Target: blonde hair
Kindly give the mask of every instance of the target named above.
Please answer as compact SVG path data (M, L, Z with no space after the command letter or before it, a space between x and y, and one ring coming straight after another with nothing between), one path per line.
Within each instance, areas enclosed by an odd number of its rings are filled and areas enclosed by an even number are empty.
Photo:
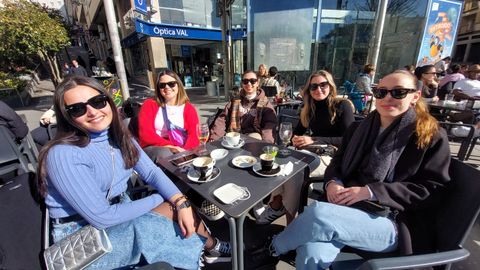
M416 123L415 131L417 138L417 147L420 149L424 149L429 146L432 142L433 136L437 134L439 130L439 126L438 122L429 112L428 107L424 101L422 97L415 103L414 107L416 114ZM403 74L410 78L414 83L415 87L417 85L418 81L417 77L413 75L408 71L404 70L396 70L392 74L398 73Z
M332 76L330 73L324 70L319 70L310 75L308 79L301 92L303 98L304 104L300 114L300 120L303 127L308 128L311 117L314 115L315 109L314 99L311 96L309 87L310 83L313 78L321 76L325 78L328 82L330 91L327 97L327 101L329 114L330 118L330 123L334 125L336 114L336 104L342 100L336 100L337 93L337 89Z
M165 70L158 74L156 83L155 88L155 99L158 105L161 107L165 106L166 102L161 94L161 90L159 86L161 77L167 75L174 78L177 84L178 92L176 98L175 105L182 105L189 101L189 99L184 86L179 76L174 72L170 70Z
M257 76L262 77L266 77L268 74L268 70L265 64L264 65L263 63L259 65L258 69ZM261 67L265 68L264 69L264 74L260 74Z

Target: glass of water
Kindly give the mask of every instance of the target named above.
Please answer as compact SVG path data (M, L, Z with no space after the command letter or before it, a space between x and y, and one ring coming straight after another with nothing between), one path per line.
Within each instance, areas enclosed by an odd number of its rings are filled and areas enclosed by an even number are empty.
M282 145L285 147L279 151L280 154L284 156L286 156L290 154L292 152L287 148L293 134L293 132L292 123L288 122L282 122L280 125L279 132L279 136L282 142Z

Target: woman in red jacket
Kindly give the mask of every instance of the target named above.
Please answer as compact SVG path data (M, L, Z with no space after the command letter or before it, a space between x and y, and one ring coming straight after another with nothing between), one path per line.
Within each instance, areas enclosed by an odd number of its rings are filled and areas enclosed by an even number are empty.
M178 75L174 72L169 70L165 70L158 75L155 90L156 93L155 98L149 99L144 102L139 113L139 137L140 145L151 159L155 161L159 158L164 158L172 154L195 148L199 145L199 140L197 134L197 127L199 120L197 112L195 108L190 102L184 87Z

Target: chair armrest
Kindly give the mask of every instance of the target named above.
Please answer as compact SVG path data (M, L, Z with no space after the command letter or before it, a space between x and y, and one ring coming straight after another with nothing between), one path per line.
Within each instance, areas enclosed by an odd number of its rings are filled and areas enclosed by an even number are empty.
M470 254L468 250L462 248L460 249L435 253L418 255L395 257L388 258L372 259L365 262L357 269L361 270L368 270L407 269L420 268L427 267L450 264L456 262L466 259Z
M300 194L299 207L298 212L301 213L303 212L304 208L307 204L308 200L308 191L310 184L318 182L322 182L324 181L324 177L322 176L320 177L311 177L306 180L302 183L301 193Z

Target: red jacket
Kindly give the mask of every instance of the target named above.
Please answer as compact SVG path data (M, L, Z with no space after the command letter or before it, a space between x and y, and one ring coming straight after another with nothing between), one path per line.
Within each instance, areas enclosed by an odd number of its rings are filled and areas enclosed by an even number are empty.
M157 146L174 145L173 142L158 135L154 126L155 118L160 108L154 99L147 99L143 104L140 110L138 119L139 131L139 138L140 146L143 148L147 146ZM187 138L183 148L187 150L193 149L199 145L199 139L197 135L197 127L199 120L197 112L195 108L192 104L187 102L185 104L183 116L184 116L184 127L187 132Z

